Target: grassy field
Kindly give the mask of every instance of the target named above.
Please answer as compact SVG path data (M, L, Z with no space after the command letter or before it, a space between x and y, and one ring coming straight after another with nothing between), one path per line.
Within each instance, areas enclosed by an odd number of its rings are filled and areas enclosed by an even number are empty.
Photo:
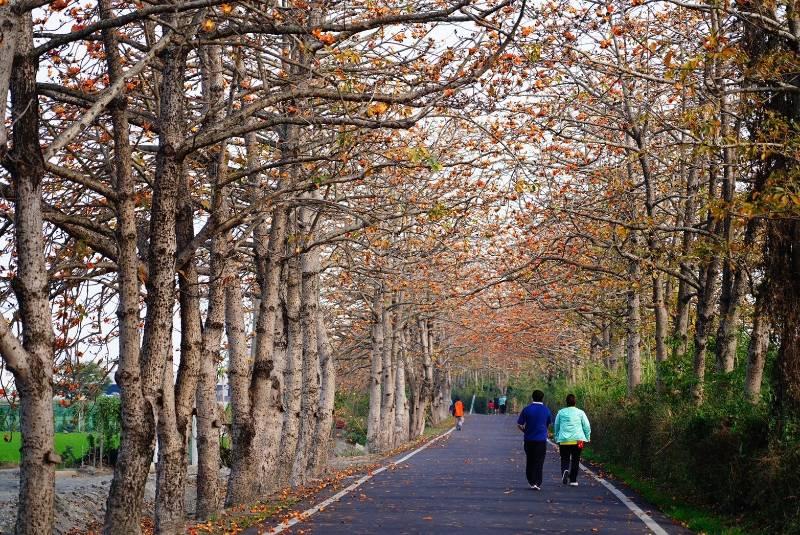
M55 442L56 452L64 457L64 453L70 448L74 457L79 458L89 450L88 433L57 433L55 437ZM9 465L15 465L19 463L20 459L21 433L3 433L0 443L0 464Z

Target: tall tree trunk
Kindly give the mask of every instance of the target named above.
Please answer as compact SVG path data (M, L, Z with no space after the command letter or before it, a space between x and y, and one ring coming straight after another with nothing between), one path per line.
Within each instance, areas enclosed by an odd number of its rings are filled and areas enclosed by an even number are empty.
M183 140L184 77L187 51L181 46L173 45L165 49L161 56L164 66L161 91L159 149L157 155L149 234L146 314L139 371L123 361L117 375L122 394L122 433L119 453L107 503L104 532L140 534L140 516L145 482L153 455L156 422L164 378L164 372L171 345L173 318L176 239L175 228L178 189L182 172L182 164L176 150ZM128 359L131 355L120 355L121 361ZM170 15L168 19L174 24L176 16Z
M692 297L692 288L687 281L694 277L692 267L688 260L694 237L692 232L685 230L682 236L680 270L681 276L679 280L674 332L675 344L674 356L678 359L684 358L688 351L688 347L690 315L690 305ZM693 165L689 170L687 175L686 196L684 207L683 227L687 229L692 228L695 222L696 200L698 183L696 170Z
M170 354L165 368L162 401L157 425L158 453L156 476L155 516L156 522L155 532L161 534L177 534L182 532L185 519L184 492L186 479L187 437L188 428L184 426L182 434L178 422L177 393L174 385L173 362Z
M0 12L0 23L4 24L0 38L9 40L13 49L13 75L10 81L12 121L12 151L2 164L10 171L15 194L14 211L15 250L17 258L16 274L11 283L18 305L22 331L22 348L4 320L0 317L0 349L12 374L20 397L20 425L22 437L19 492L16 526L17 534L51 533L54 523L54 499L55 465L61 460L54 450L54 428L52 402L53 350L54 335L48 298L49 284L45 255L41 199L44 162L39 140L39 105L35 85L39 59L30 52L33 46L32 21L29 14L15 16L9 9L8 13ZM0 107L5 122L5 101ZM4 138L0 151L6 151ZM0 43L2 51L8 43ZM4 63L11 58L3 57Z
M247 345L244 316L242 290L237 276L238 270L230 269L234 279L226 287L226 330L228 342L229 364L229 378L231 391L232 421L232 451L236 453L233 457L226 498L226 506L253 503L257 496L259 463L253 463L258 457L258 445L255 441L257 422L253 421L250 405L250 394L251 360ZM231 262L231 269L236 264Z
M201 356L203 352L199 287L199 278L193 253L188 261L179 270L179 296L181 335L180 342L180 359L177 379L173 385L172 359L168 359L165 375L164 392L158 424L159 456L157 468L156 505L156 533L182 533L186 517L184 500L187 464L187 451L193 404L196 392ZM194 212L188 175L181 170L182 177L179 193L179 207L176 219L176 240L179 250L187 247L194 239Z
M738 331L739 301L745 288L745 280L740 266L738 266L732 250L733 226L732 207L736 185L735 160L736 156L734 147L738 141L738 129L734 127L732 131L728 108L728 97L725 93L725 74L719 58L719 48L713 60L714 76L713 94L719 105L719 141L722 146L721 153L722 161L721 199L724 210L724 215L720 223L721 229L720 235L724 251L724 257L721 261L722 265L722 279L719 306L720 321L717 333L716 346L716 367L718 372L729 373L733 371L735 361ZM710 12L713 35L720 35L720 19L724 16L716 6Z
M660 274L656 273L652 276L653 294L653 302L655 318L655 331L654 335L655 339L656 359L657 364L664 363L667 359L667 348L666 344L669 321L669 316L666 305L663 278ZM657 377L660 381L660 372L658 372Z
M381 411L382 407L381 382L382 377L384 336L383 329L384 304L382 289L376 289L372 305L371 362L369 385L369 410L367 424L367 448L369 452L380 452L383 444L382 416Z
M292 487L307 484L310 471L310 450L315 447L313 442L319 418L319 404L321 380L321 373L318 346L318 317L320 257L319 248L313 247L301 256L301 301L300 318L303 335L303 360L301 405L300 412L300 426L291 479ZM306 207L301 210L302 231L312 242L314 234L313 227L315 212Z
M710 256L702 266L697 299L697 312L695 321L694 352L694 370L695 382L692 392L695 403L700 404L703 399L707 350L708 339L715 313L715 299L717 279L719 274L721 260L719 254L711 251ZM716 197L717 173L716 165L712 163L709 174L708 189L708 198L711 203ZM720 235L720 224L709 210L706 224L710 233L715 236Z
M722 291L720 297L720 318L716 340L717 370L722 373L731 373L734 369L738 343L740 313L741 309L741 301L746 290L747 282L746 266L739 262L726 261L723 271Z
M419 379L414 379L418 384L414 398L414 409L412 414L411 431L411 439L420 437L424 432L427 414L431 402L433 383L433 369L429 341L427 320L419 319L417 322L417 327L416 334L419 338L419 344L421 348L421 375Z
M222 426L219 416L219 408L216 398L217 364L220 357L221 339L224 327L225 308L226 259L229 249L228 245L229 233L215 232L211 238L209 266L210 270L207 313L202 336L202 350L196 394L198 467L196 480L197 496L195 519L204 520L216 514L220 506L220 430ZM225 87L222 78L222 48L215 45L201 49L203 92L207 99L206 124L220 119ZM207 169L208 178L212 185L212 205L209 224L216 228L230 216L230 209L227 198L229 188L223 184L225 168L227 164L226 147L224 143L212 151Z
M289 482L298 438L300 418L302 385L303 353L303 337L300 316L301 284L299 259L294 256L289 259L285 269L287 282L286 301L287 345L284 404L285 408L281 439L278 481L282 484Z
M394 359L396 365L395 378L395 397L396 401L394 427L395 445L403 444L409 440L409 405L406 393L406 365L408 358L406 347L406 329L398 326L395 331L395 339L397 340Z
M642 377L641 346L641 299L638 286L641 276L641 267L638 259L633 259L629 261L628 269L629 281L633 286L627 290L626 331L626 350L627 388L628 396L632 396L636 388L641 382ZM637 241L636 230L631 233L632 247L636 247Z
M761 390L764 366L769 345L770 323L767 309L768 299L765 294L766 289L763 284L756 292L756 300L753 315L753 322L748 351L748 358L745 382L745 393L748 400L752 403L758 403L761 398Z
M392 449L394 442L395 385L395 380L394 376L395 370L393 359L394 323L394 313L392 307L392 294L386 293L381 321L383 325L382 329L384 338L383 345L383 354L381 396L381 421L382 435L381 448L385 450Z
M754 244L760 223L759 219L752 219L747 222L744 238L744 250L740 252L737 259L730 259L725 263L726 271L723 275L723 290L720 297L720 321L717 336L717 358L718 372L729 373L734 370L738 344L739 326L741 307L741 302L747 290L749 275L746 259ZM729 220L728 225L733 224ZM731 270L736 272L731 274Z
M623 335L623 331L619 326L612 324L609 329L609 353L607 367L610 371L616 371L619 369L620 363L624 362L625 356L625 338Z
M322 375L319 406L319 414L316 427L314 444L317 445L310 451L309 469L312 476L318 475L327 462L331 446L333 423L333 416L335 396L335 364L322 312L318 310L317 315L317 339Z

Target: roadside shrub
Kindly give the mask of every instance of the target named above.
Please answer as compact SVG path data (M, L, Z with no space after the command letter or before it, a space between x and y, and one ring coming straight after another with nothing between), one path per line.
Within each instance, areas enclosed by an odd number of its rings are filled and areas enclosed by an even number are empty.
M367 433L367 420L369 409L369 395L365 392L344 391L335 393L334 411L336 419L342 421L344 425L344 439L350 443L365 445Z
M689 504L701 505L725 515L740 519L753 531L800 534L800 469L800 441L773 436L770 412L766 403L754 405L746 401L742 394L743 374L738 371L724 377L717 376L709 369L704 404L694 406L689 395L690 382L662 376L662 384L657 388L653 382L642 385L631 399L626 397L624 372L615 375L599 368L590 370L588 382L569 386L562 377L550 383L546 391L546 399L554 411L562 407L564 398L569 391L576 394L579 406L587 412L592 425L591 452L601 459L625 468L638 477L652 481L666 492ZM670 366L678 369L681 364L672 362Z

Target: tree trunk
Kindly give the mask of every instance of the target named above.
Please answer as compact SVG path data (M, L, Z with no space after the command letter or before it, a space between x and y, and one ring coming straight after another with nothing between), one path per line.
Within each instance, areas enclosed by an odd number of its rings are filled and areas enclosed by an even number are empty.
M165 372L164 389L157 429L159 444L159 456L157 468L156 533L178 533L183 531L185 520L185 488L187 464L187 447L191 423L193 402L196 394L203 344L200 307L199 278L193 253L188 261L179 270L179 296L181 335L180 340L180 359L177 381L173 384L172 358L168 359ZM176 239L179 250L189 246L194 237L194 210L192 202L188 175L182 171L181 186L179 193L180 204L176 220Z
M708 338L715 312L714 306L717 280L720 268L720 258L718 253L712 252L710 258L705 262L700 278L697 300L697 311L695 323L694 350L694 369L695 383L692 392L695 403L700 404L703 398ZM716 198L717 170L713 164L709 172L708 191L708 198L711 202ZM720 224L709 210L706 224L709 231L717 237L720 233Z
M145 481L152 461L159 393L163 390L164 371L171 345L173 310L176 242L175 225L178 189L182 165L175 150L183 140L184 77L187 51L181 47L173 46L166 49L162 55L164 66L161 91L159 148L156 158L156 170L151 210L148 255L148 269L145 325L139 369L135 368L134 353L121 354L117 380L121 390L122 404L122 432L119 453L107 503L104 532L110 534L125 533L140 534L140 519Z
M620 327L612 324L610 327L609 336L609 355L607 367L610 371L617 371L621 362L623 362L625 358L625 338Z
M753 314L753 325L749 344L745 383L745 393L748 400L755 404L761 400L761 390L763 374L769 343L770 325L767 307L768 298L765 294L766 289L762 287L756 292L756 301Z
M222 424L219 419L219 409L216 398L217 368L224 325L226 271L225 267L228 248L229 233L214 232L210 243L208 306L205 324L202 334L202 352L195 400L197 415L197 446L198 454L196 519L205 520L217 513L220 506L220 431ZM215 45L200 49L203 90L207 103L205 124L220 120L224 98L224 85L222 77L222 48ZM212 185L212 205L210 222L215 228L228 218L230 210L227 199L229 188L222 184L227 163L226 148L224 143L211 152L207 170L208 178Z
M162 402L157 426L158 444L158 458L156 470L155 523L155 534L174 534L185 533L184 526L186 516L184 498L186 475L188 426L179 424L178 408L173 373L173 362L170 355L165 368Z
M310 471L311 449L315 447L313 442L319 418L319 406L321 379L321 373L318 346L319 283L320 261L318 248L313 247L309 251L301 255L301 301L300 318L302 331L303 349L302 388L300 411L300 426L291 479L292 486L301 486L307 484ZM312 242L314 234L312 226L314 220L315 212L308 208L302 208L301 213L302 231Z
M738 343L740 313L741 309L741 300L746 290L747 278L744 264L737 263L734 274L733 261L727 261L723 273L722 291L720 297L720 319L716 339L717 371L723 373L731 373L734 369Z
M451 397L452 383L449 371L444 368L437 367L434 371L434 398L432 402L431 415L431 421L433 425L439 425L450 418L449 409L451 402Z
M383 352L381 396L381 427L382 431L381 450L391 450L394 443L395 389L395 369L393 360L394 322L394 314L392 310L392 300L390 294L386 294L381 318L383 335Z
M18 304L22 331L22 347L1 318L3 339L0 348L13 375L20 398L19 413L22 438L19 491L16 526L16 534L51 533L54 523L54 500L55 466L61 460L54 450L54 425L52 403L53 349L54 335L48 298L49 284L45 254L41 200L44 162L39 140L39 107L35 84L39 61L31 52L33 43L31 18L29 14L16 16L0 6L0 23L4 24L0 38L9 39L13 50L13 76L10 83L13 149L4 164L10 172L15 193L14 213L15 250L17 258L16 275L10 282ZM2 103L2 117L5 122L5 102ZM6 95L0 80L0 94ZM0 62L6 63L12 58L4 57ZM4 138L0 151L6 151ZM9 43L0 43L2 51Z
M769 280L772 287L772 317L780 335L780 345L776 362L775 398L774 407L777 418L778 434L782 435L785 428L800 411L800 305L800 276L800 222L794 220L768 221L768 252Z
M663 278L659 273L654 273L652 278L653 290L653 302L655 318L655 337L656 359L657 365L667 360L667 348L666 343L669 321L669 317L665 300ZM660 381L660 372L657 372L657 377Z
M692 289L688 281L694 277L692 267L688 261L694 237L692 232L685 230L682 235L680 270L681 276L679 280L674 332L675 343L674 356L678 359L684 358L688 351L688 337L690 318L690 305L692 297ZM686 199L684 206L683 226L688 229L695 224L696 199L698 183L696 170L692 166L687 173Z
M405 443L409 440L409 405L406 393L406 370L408 357L406 349L406 329L397 327L399 333L396 337L398 342L394 360L396 364L395 381L395 392L396 402L394 428L395 445L398 446Z
M633 396L635 389L641 382L642 367L641 358L641 305L638 284L641 268L638 260L630 260L628 268L629 280L635 286L628 289L627 294L626 329L626 346L627 392L629 397ZM632 239L635 247L636 240L634 235Z
M371 336L372 340L369 397L369 409L367 425L367 450L372 453L380 452L383 444L382 438L383 432L381 426L382 422L381 407L382 409L381 380L382 376L384 335L383 330L383 299L382 290L378 289L375 293L372 308L372 331Z
M238 504L249 504L254 502L257 497L259 467L261 463L254 462L258 457L258 445L255 441L257 422L253 421L250 405L250 374L251 362L246 340L242 292L238 276L238 269L232 270L235 263L231 263L233 279L226 287L226 329L228 342L229 364L229 379L231 391L231 405L233 410L232 429L232 463L225 502L228 507Z
M289 259L286 267L287 291L286 298L287 348L284 405L285 409L282 427L278 481L283 484L289 481L294 460L295 451L298 439L301 404L303 359L303 339L300 317L301 284L299 260L296 256Z
M414 366L410 367L409 377L414 377L415 387L411 390L416 393L412 396L413 402L413 411L411 415L411 433L410 438L414 439L420 437L424 432L427 414L431 399L431 395L433 384L433 372L429 342L427 320L419 319L417 322L417 328L415 333L418 337L421 350L421 375L418 380L414 373Z
M317 337L322 375L322 380L319 407L319 415L315 432L314 448L310 452L309 468L311 476L317 476L327 463L331 445L334 413L335 389L335 362L331 349L322 313L318 309L317 318Z

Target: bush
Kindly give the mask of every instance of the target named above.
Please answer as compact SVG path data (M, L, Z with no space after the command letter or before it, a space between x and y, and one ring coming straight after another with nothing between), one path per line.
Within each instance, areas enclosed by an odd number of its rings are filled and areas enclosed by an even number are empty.
M554 411L560 408L569 390L578 396L578 405L586 411L592 424L591 452L600 459L625 468L638 478L648 480L685 502L703 506L724 515L746 520L754 531L762 530L771 533L800 533L800 502L796 489L800 487L800 443L777 439L771 432L771 418L766 404L753 405L744 400L741 387L743 376L716 377L710 369L704 405L696 406L690 402L689 389L692 383L678 380L678 373L662 375L662 387L657 389L652 382L639 388L631 400L626 397L624 371L616 375L598 368L590 370L588 383L570 386L562 379L554 380L546 389L546 399ZM670 366L679 368L681 364L672 362Z
M369 395L365 392L336 392L334 408L336 419L343 422L344 436L345 440L353 444L357 444L366 445L367 431L367 420L369 409Z

